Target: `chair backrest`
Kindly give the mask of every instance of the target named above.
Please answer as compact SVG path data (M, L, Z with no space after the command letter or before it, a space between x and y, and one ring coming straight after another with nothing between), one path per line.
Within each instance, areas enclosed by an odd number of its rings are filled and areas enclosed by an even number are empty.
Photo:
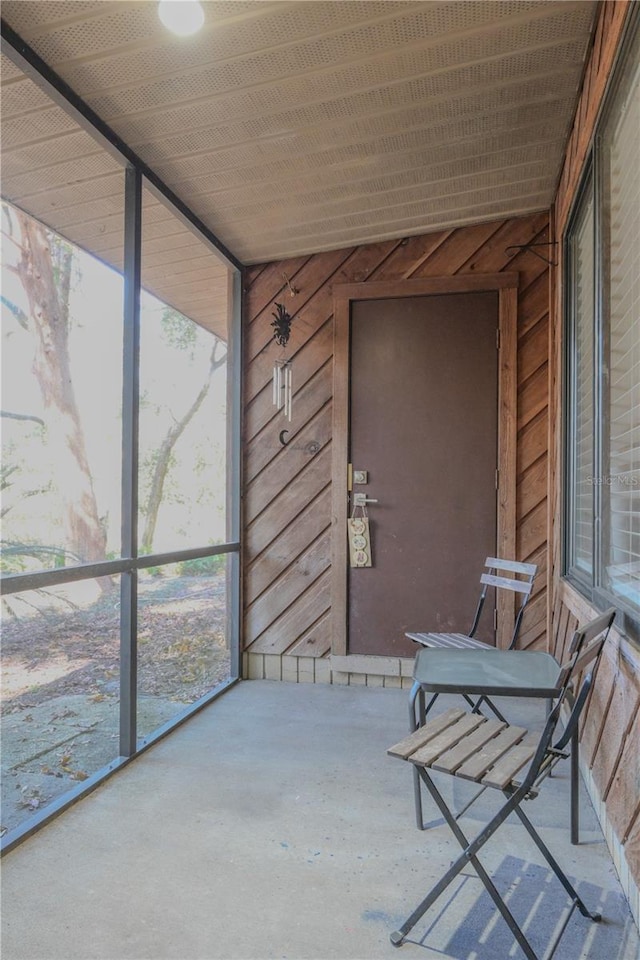
M603 649L616 614L615 608L611 608L574 632L571 644L569 661L561 667L561 691L554 707L549 716L538 747L527 772L526 779L530 785L545 776L559 757L560 753L570 741L576 728L588 697ZM563 705L570 695L572 704L571 711L562 733L555 743L551 746L561 715ZM591 670L583 679L577 696L571 695L571 691L584 669L591 664Z
M611 608L575 631L569 647L569 658L561 666L561 672L559 678L559 685L562 689L562 698L568 689L588 665L599 659L603 647L616 614L615 608Z
M537 570L536 564L487 557L485 561L486 572L481 575L480 580L482 588L472 627L468 635L473 637L478 625L489 587L493 587L497 590L506 590L522 596L515 621L509 649L515 646L525 608L532 591L533 583Z

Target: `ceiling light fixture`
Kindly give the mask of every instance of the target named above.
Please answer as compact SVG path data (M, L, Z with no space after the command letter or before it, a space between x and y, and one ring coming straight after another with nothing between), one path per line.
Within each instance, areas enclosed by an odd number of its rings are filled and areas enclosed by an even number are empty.
M197 32L204 24L204 12L199 0L161 0L158 4L158 14L161 21L167 29L179 36L188 36Z

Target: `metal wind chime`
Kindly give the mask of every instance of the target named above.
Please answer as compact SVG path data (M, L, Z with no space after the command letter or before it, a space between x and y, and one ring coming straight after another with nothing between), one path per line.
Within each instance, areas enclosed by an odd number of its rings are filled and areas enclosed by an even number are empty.
M285 417L291 422L292 418L292 360L284 357L274 361L273 378L273 402L278 410L283 409ZM281 347L285 348L289 340L291 329L292 318L282 303L275 303L276 310L272 315L274 319L271 324L274 329L274 339Z

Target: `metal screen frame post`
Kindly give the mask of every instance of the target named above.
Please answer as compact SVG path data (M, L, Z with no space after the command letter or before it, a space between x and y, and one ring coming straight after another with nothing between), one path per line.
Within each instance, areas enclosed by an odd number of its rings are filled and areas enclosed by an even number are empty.
M238 549L228 558L227 573L227 622L226 637L229 648L231 678L239 678L241 669L240 632L242 601L240 540L241 536L242 510L241 490L242 470L241 423L242 413L242 360L243 352L242 329L243 297L243 275L241 271L230 267L231 274L229 285L231 308L229 312L227 386L227 468L226 472L227 494L227 540L238 543Z
M123 400L122 447L122 484L121 553L124 558L137 558L139 391L141 249L142 177L140 170L130 165L125 169L124 285ZM122 757L131 757L137 750L137 570L133 568L123 573L121 581L120 644L120 718L119 751Z

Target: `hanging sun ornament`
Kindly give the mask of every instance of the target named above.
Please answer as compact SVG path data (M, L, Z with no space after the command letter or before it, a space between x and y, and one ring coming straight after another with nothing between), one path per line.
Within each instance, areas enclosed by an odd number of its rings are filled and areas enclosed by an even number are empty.
M285 415L290 422L292 418L292 368L290 359L283 357L275 361L273 372L273 402L278 410L283 409ZM282 303L275 303L276 310L272 315L274 319L271 324L274 329L274 339L279 346L286 348L290 337L292 318Z

